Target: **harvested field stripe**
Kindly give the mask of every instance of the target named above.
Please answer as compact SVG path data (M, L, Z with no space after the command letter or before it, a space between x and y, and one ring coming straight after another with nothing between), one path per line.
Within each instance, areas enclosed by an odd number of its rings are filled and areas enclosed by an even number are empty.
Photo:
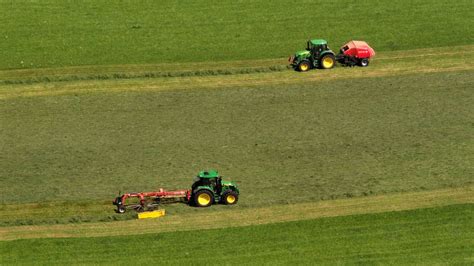
M457 204L474 203L474 186L469 187L405 193L337 200L285 205L276 205L268 207L243 209L231 208L215 213L198 213L169 216L154 220L137 220L107 223L93 223L58 225L32 226L16 226L0 228L0 240L9 240L31 238L84 237L90 237L120 235L140 234L177 231L231 227L312 219L324 217L342 216L358 214L387 212L452 205Z
M145 91L165 91L183 89L242 87L251 87L276 84L297 84L329 80L404 75L419 73L435 73L459 71L470 71L474 70L473 62L474 58L474 53L463 49L458 52L447 53L439 49L425 49L418 51L405 51L405 53L384 53L376 58L371 66L367 68L347 68L341 67L326 71L317 70L306 73L298 73L290 70L285 71L258 73L227 75L206 75L145 79L116 79L94 80L76 80L72 82L53 82L30 84L18 84L0 85L0 100L5 99L19 97L48 96L83 93L102 92ZM253 63L253 67L257 65L265 65L265 63ZM448 53L451 57L444 57ZM474 46L466 46L472 48Z
M179 64L135 65L71 67L62 69L53 68L42 69L0 70L0 84L26 84L58 82L97 80L106 80L127 79L150 78L189 77L215 76L245 74L276 72L281 72L287 70L287 59L281 59L259 60L252 60L228 62ZM443 50L424 49L401 52L387 52L377 56L372 60L382 62L388 60L413 59L424 57L426 62L432 56L440 57L472 54L472 49L468 50L464 50L467 46L463 46L455 51L447 52Z
M135 75L139 76L149 73L176 73L192 71L199 71L208 70L212 71L223 70L228 70L232 71L242 69L267 68L271 66L283 66L287 65L287 58L278 58L274 59L244 60L208 62L145 64L109 65L74 66L59 68L42 68L26 69L0 70L0 82L8 80L16 80L20 81L35 78L40 79L46 77L51 78L52 82L56 78L62 77L77 78L83 77L85 80L87 76L110 75L116 74ZM459 55L472 54L474 49L474 45L454 46L447 52L445 47L437 48L423 49L383 52L377 53L373 61L416 58L434 56Z

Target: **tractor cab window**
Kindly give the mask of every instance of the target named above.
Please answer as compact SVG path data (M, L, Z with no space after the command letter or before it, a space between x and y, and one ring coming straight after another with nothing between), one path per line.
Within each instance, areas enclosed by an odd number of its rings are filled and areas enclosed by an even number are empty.
M317 45L313 46L312 51L317 53L327 50L327 45L325 44L320 44L322 45Z
M193 190L199 186L209 186L211 185L211 181L207 178L200 178L198 175L195 179L195 181L192 186L192 190Z

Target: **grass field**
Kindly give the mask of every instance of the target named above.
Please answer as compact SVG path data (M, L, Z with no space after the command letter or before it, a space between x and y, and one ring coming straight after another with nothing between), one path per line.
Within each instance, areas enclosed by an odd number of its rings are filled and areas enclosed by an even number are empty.
M0 253L7 254L0 259L1 264L24 263L47 264L53 261L58 264L83 264L95 263L118 264L154 263L165 264L249 264L260 265L272 262L282 265L295 264L332 264L336 263L351 264L467 264L472 264L474 260L473 246L474 230L474 205L470 204L410 211L338 217L254 226L209 230L152 234L136 236L103 237L93 238L35 239L0 242Z
M412 49L416 48L441 47L470 44L474 42L474 23L471 18L473 9L471 0L451 1L388 1L352 1L342 0L313 2L308 0L286 1L262 1L200 0L191 2L183 1L121 1L112 3L103 0L74 2L53 0L37 1L13 1L1 0L0 5L1 20L0 37L0 69L92 65L138 64L162 62L185 62L220 61L250 59L264 59L286 57L297 49L303 49L305 39L312 37L325 37L336 51L345 41L355 38L368 40L379 51Z
M474 137L474 38L471 1L313 1L165 1L117 1L0 1L0 39L0 264L129 264L156 262L163 264L237 264L473 264ZM160 219L136 220L133 212L122 215L114 213L111 201L119 191L150 191L158 188L187 189L198 170L216 167L223 176L237 182L242 193L237 205L195 209L183 204L166 205L167 216ZM334 50L349 39L365 39L378 51L368 68L339 68L298 73L287 68L286 56L303 48L307 38L325 37Z
M207 89L191 90L171 90L158 93L140 89L163 81L134 80L121 85L121 81L76 83L70 94L61 95L7 98L1 107L2 117L2 147L8 157L1 169L4 185L1 189L1 203L25 202L103 200L110 199L119 191L153 190L160 186L171 188L188 188L192 176L202 167L220 168L222 174L236 180L248 194L240 201L243 206L306 201L404 191L431 189L472 184L472 123L473 118L472 71L461 71L429 74L413 74L397 76L320 81L316 83L297 82L293 85L260 85L256 88L240 87L224 89ZM8 96L24 86L5 86L1 93ZM75 93L90 85L105 90L89 93ZM68 88L54 83L42 91L52 92L51 87ZM256 74L264 82L279 72L269 77ZM127 87L124 91L114 91L119 86ZM340 69L346 73L351 69Z

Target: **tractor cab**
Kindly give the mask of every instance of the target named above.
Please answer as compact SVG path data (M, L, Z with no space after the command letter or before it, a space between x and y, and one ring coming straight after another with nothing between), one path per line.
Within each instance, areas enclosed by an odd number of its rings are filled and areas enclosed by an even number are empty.
M307 51L311 51L310 52L314 57L314 55L318 55L322 52L328 50L327 41L320 39L312 39L314 40L309 40L307 43Z
M218 171L214 170L205 170L198 173L192 186L191 193L191 203L198 207L206 207L211 205L214 203L222 203L227 205L231 205L237 203L239 191L235 183L228 181L223 181L221 176L219 176Z
M327 44L327 41L322 39L312 39L307 42L307 45L305 51L301 51L290 57L289 60L294 69L302 72L307 71L312 68L317 68L328 69L333 67L335 63L335 55L333 51L331 51Z
M208 186L212 188L220 193L220 192L222 188L222 178L217 174L219 173L215 170L212 170L208 171L202 171L198 173L194 180L195 181L192 186L192 190L200 186Z

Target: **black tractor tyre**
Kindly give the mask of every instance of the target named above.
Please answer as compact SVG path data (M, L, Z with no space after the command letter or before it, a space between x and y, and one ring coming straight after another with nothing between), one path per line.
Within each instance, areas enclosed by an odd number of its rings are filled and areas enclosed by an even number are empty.
M239 194L236 192L231 190L227 190L229 191L224 192L221 198L221 203L227 205L233 205L237 203L238 202Z
M301 72L305 72L308 71L311 67L311 65L309 61L307 60L303 60L298 64L297 69L297 70Z
M369 64L369 60L366 58L364 58L360 60L359 65L362 67L367 67Z
M320 58L319 63L319 67L323 69L330 69L334 67L336 62L335 56L332 54L326 54ZM328 65L324 62L329 61L329 60L333 62L329 65Z
M204 189L205 190L200 190L193 194L193 205L197 207L206 207L211 206L214 202L214 197L211 191Z

